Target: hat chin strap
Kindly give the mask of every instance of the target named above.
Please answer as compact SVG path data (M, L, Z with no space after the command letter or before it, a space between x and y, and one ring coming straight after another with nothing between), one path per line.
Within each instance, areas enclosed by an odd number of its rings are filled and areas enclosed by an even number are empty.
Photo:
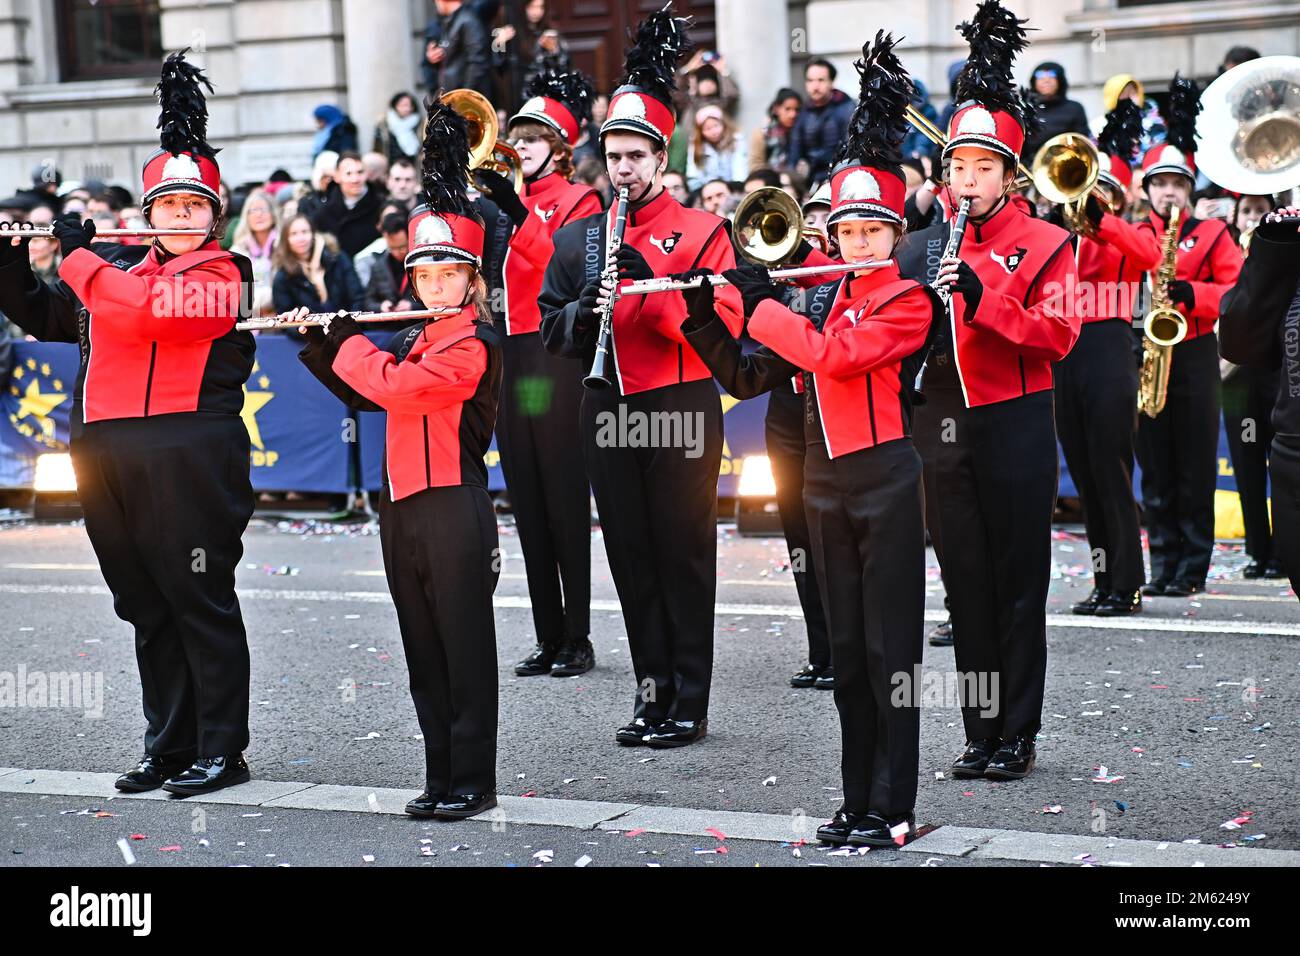
M524 177L525 183L532 184L547 174L548 168L552 167L555 155L555 148L550 148L546 159L532 175Z

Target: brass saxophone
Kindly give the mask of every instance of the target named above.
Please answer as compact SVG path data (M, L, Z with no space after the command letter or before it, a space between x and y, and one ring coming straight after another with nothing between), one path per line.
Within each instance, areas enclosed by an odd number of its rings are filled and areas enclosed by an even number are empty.
M1144 319L1143 361L1140 372L1137 401L1138 411L1154 419L1165 409L1173 347L1184 339L1188 329L1187 319L1173 307L1168 294L1168 286L1176 277L1176 262L1181 214L1180 207L1172 206L1170 212L1167 228L1162 241L1162 260L1152 284L1152 307Z

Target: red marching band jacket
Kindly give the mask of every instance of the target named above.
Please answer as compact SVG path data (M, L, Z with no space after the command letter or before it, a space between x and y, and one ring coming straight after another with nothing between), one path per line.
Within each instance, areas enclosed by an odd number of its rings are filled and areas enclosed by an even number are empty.
M1006 201L988 221L968 223L959 256L974 270L984 287L977 309L970 309L960 293L953 294L950 322L958 375L967 408L1009 400L1054 387L1051 366L1068 353L1079 336L1081 321L1070 300L1077 288L1077 271L1068 231L1026 215L1018 205Z
M552 236L559 228L571 221L601 212L601 202L596 192L587 186L570 183L557 173L552 173L526 186L521 199L529 214L525 223L517 228L510 241L504 262L504 279L506 330L510 336L538 332L540 325L539 296L546 267L554 251Z
M1102 217L1096 238L1080 237L1077 254L1078 292L1075 297L1080 306L1083 324L1114 319L1132 321L1139 290L1147 272L1159 266L1160 246L1152 241L1149 233L1115 215L1106 213Z
M1219 315L1220 300L1237 282L1243 263L1242 255L1222 219L1201 220L1189 215L1182 220L1177 256L1176 279L1190 281L1195 301L1188 315L1186 341L1212 332ZM1162 243L1168 223L1152 212L1147 220L1136 224L1136 228L1153 244L1155 268L1159 266Z
M909 422L905 410L911 385L902 371L902 361L924 347L936 309L930 293L914 280L900 278L896 263L862 276L833 280L840 284L821 332L806 318L771 299L760 303L749 320L749 334L790 362L812 374L816 400L828 457L835 458L909 435Z
M649 295L620 297L615 305L612 324L615 359L622 394L629 395L669 385L711 378L711 372L686 341L680 327L687 310L682 293L673 291ZM630 210L622 242L641 251L656 276L688 271L693 268L710 268L716 275L735 266L734 251L723 219L704 211L684 208L665 190L640 209ZM730 285L717 287L715 295L716 313L735 337L743 327L743 308L739 292ZM612 237L616 211L613 206L606 216L606 237Z
M195 251L161 261L153 248L130 268L120 268L86 248L74 250L60 265L58 274L84 305L89 315L83 340L85 349L82 412L84 422L143 417L201 410L214 341L231 333L240 313L241 273L232 253L222 250L214 240ZM248 333L233 333L245 337L251 354L252 340Z
M466 484L487 485L483 457L488 450L495 419L501 367L494 334L475 323L476 311L472 304L457 314L410 331L416 340L402 360L358 334L344 340L331 366L335 374L351 388L386 411L386 473L393 502L430 488Z

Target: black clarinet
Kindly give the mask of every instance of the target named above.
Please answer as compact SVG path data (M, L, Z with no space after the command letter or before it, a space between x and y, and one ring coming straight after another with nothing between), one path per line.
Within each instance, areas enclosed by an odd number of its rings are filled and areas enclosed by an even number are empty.
M965 231L968 215L972 200L965 196L961 201L950 231L948 241L942 255L942 260L958 256ZM914 399L920 398L923 403L923 380L930 355L933 350L933 343L927 350L913 387ZM946 286L936 292L944 308L945 321L951 305L951 286Z
M617 273L615 256L622 243L627 221L629 198L629 186L619 188L613 234L609 241L605 266L601 276L602 286L608 283L611 289L608 299L600 311L600 324L595 354L590 372L583 380L583 385L590 390L605 390L613 385L610 370L610 349L612 338L612 316L617 297Z

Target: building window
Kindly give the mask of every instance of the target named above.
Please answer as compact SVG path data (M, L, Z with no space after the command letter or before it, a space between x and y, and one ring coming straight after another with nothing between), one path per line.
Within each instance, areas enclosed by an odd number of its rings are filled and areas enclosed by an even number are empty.
M56 0L59 39L60 77L65 81L156 75L162 58L159 0Z

